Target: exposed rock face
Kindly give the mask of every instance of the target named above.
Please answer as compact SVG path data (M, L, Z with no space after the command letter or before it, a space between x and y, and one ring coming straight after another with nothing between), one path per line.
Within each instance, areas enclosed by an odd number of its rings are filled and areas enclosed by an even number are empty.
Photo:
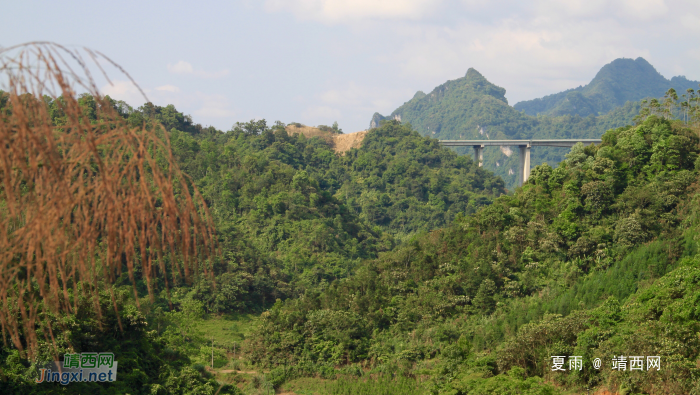
M511 148L506 146L500 146L500 151L508 157L510 157L512 154L513 153Z

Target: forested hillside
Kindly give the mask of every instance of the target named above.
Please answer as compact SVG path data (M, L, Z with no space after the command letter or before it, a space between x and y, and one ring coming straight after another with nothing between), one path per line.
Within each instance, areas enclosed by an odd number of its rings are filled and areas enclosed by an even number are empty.
M147 104L137 110L115 101L115 106L123 109L123 116L135 125L145 122L160 122L169 133L175 157L205 198L215 219L223 255L216 294L202 289L199 296L210 311L256 310L268 307L277 299L301 295L307 288L329 283L348 275L361 260L376 257L379 252L388 251L411 235L449 225L458 214L472 213L505 192L502 180L475 165L470 159L440 147L435 140L423 137L406 126L391 123L373 131L366 137L361 148L338 155L325 139L288 134L284 124L277 122L270 126L263 120L237 124L227 133L195 124L172 106L162 107ZM84 97L85 105L92 106L91 97Z
M516 110L508 104L504 89L491 83L482 75L474 69L469 69L465 77L450 81L436 88L428 96L420 92L386 118L375 113L370 126L378 126L382 120L395 118L410 125L424 135L439 139L501 139L598 138L608 129L632 123L632 118L639 113L639 104L629 103L604 116L595 117L591 116L568 115L557 117L549 117L543 116L533 117ZM516 187L519 162L517 150L505 147L501 151L496 147L490 147L484 151L484 167L504 179L507 188L512 191ZM532 150L531 162L533 166L546 162L552 164L557 164L568 150L560 148L539 147ZM458 149L459 153L471 155L471 149Z
M700 81L692 81L682 76L675 76L669 80L664 77L650 64L642 57L635 59L620 58L604 66L600 70L589 84L540 98L516 103L513 107L517 110L533 116L540 114L552 116L569 115L578 115L583 116L605 114L614 109L623 106L627 102L638 102L643 99L650 98L661 98L671 88L683 95L690 89L697 89Z
M306 139L303 135L289 136L281 123L268 127L264 120L237 125L228 134L210 129L195 133L170 128L174 154L202 192L216 219L226 260L217 283L239 291L224 297L236 306L217 306L218 295L206 295L207 306L217 311L229 311L236 308L261 309L268 307L277 299L301 295L306 289L346 277L361 260L376 257L379 252L388 251L415 232L447 226L459 213L472 213L505 192L502 181L474 164L470 159L441 148L436 141L422 137L406 126L389 124L368 134L361 147L339 155L321 138Z
M396 119L409 124L422 134L439 139L524 139L573 138L600 138L605 131L632 123L640 108L640 100L649 97L662 98L670 88L675 87L678 103L694 104L695 92L685 92L689 88L697 89L700 83L680 77L667 80L642 58L635 60L619 59L603 67L592 82L587 86L510 106L505 97L505 89L492 84L479 72L470 68L464 77L449 81L437 87L427 95L420 91L410 100L385 117L375 112L370 124L370 129L379 125L382 120ZM504 179L507 188L511 191L516 187L519 162L517 149L491 147L484 150L484 166ZM545 163L555 165L561 161L568 150L563 148L539 147L532 150L531 162L533 166ZM457 148L458 153L471 155L471 149Z
M123 357L122 388L130 388L136 379L148 384L144 393L170 393L183 385L177 377L190 381L192 388L216 388L206 375L194 370L175 375L192 361L201 362L199 351L203 340L195 324L206 314L258 313L269 308L278 300L300 297L350 275L363 260L377 258L379 253L389 251L418 233L449 225L458 215L475 212L506 192L502 180L474 164L469 157L459 156L403 125L392 122L366 136L362 147L338 155L325 139L288 134L284 124L278 122L270 126L263 120L236 124L228 133L199 125L171 106L161 107L148 103L135 110L124 102L110 101L114 107L133 127L162 125L169 138L175 158L202 194L214 219L220 251L214 262L214 282L204 277L191 284L175 282L169 296L164 290L165 279L159 279L160 296L152 302L147 301L147 285L141 280L137 285L144 309L137 309L129 295L131 281L126 272L117 282L119 312L109 322L128 321L124 333L91 331L97 318L86 302L80 305L77 322L71 324L75 331L58 345L61 353L71 346L79 349L96 345L130 355L138 347L155 349L148 359ZM4 377L14 381L17 391L23 392L31 380L16 351L5 348L2 355ZM95 116L98 104L91 95L84 95L78 100L90 122L100 122ZM66 123L58 100L46 100L47 110L57 128ZM0 91L0 111L10 113L7 96ZM91 342L80 336L90 331L97 339ZM42 344L46 357L53 352L49 344Z
M269 375L277 382L317 372L326 377L370 369L371 374L391 373L428 379L421 386L430 393L470 394L493 393L554 394L566 388L598 387L638 393L698 393L700 346L700 260L697 237L700 223L698 180L698 132L653 116L640 125L607 131L600 146L575 146L558 168L539 165L526 185L512 196L503 196L473 215L459 216L451 226L422 235L377 259L364 261L352 277L335 282L324 290L306 294L303 298L279 301L262 316L261 328L249 345L252 360L274 369ZM616 355L659 355L664 367L659 371L613 371L610 360ZM585 364L582 371L553 372L551 355L581 355ZM604 367L596 371L591 364L593 358L601 358ZM345 366L339 373L334 366Z
M108 388L96 383L34 384L35 366L9 345L0 349L0 388L6 393L73 393L192 394L346 393L391 394L577 393L588 387L631 393L699 393L700 370L700 289L699 132L696 120L672 120L682 112L655 102L634 113L636 125L608 130L600 146L575 146L558 166L538 165L527 184L508 195L500 178L398 121L386 121L366 135L362 147L337 154L324 138L287 134L286 124L261 120L235 124L227 133L200 125L171 106L146 105L135 109L122 102L109 102L131 126L153 128L169 138L174 157L206 200L217 231L219 253L212 258L212 277L203 272L189 283L180 278L166 291L161 277L153 300L143 280L136 281L137 301L128 271L99 294L105 316L99 316L90 301L77 292L74 316L46 316L36 331L63 335L40 341L44 360L55 353L108 350L118 355L120 379ZM612 371L611 360L617 355L660 356L661 371ZM473 73L463 89L489 93L477 101L498 109L501 92ZM551 355L582 356L582 371L552 372ZM79 101L89 122L97 122L95 98L84 94ZM56 128L65 124L65 115L55 101L44 100ZM0 115L12 112L0 93ZM600 371L591 366L593 357L604 361ZM587 118L599 128L604 121Z

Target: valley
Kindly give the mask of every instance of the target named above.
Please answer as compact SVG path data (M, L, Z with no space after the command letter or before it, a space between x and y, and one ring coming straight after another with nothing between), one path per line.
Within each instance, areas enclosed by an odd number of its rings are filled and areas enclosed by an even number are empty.
M700 209L700 108L695 94L675 99L666 89L665 99L643 102L632 93L657 95L658 90L636 90L618 101L601 101L599 82L630 62L606 65L590 86L509 107L504 89L491 84L475 69L427 94L419 92L387 118L375 113L370 130L345 135L337 124L312 126L260 119L236 123L227 132L198 124L173 105L161 106L148 102L136 109L123 101L87 94L37 100L0 91L2 125L21 124L24 105L47 117L51 137L87 129L69 148L111 129L128 136L150 136L164 143L123 151L126 159L153 158L133 172L140 188L167 191L149 201L156 214L170 208L171 200L191 198L196 215L211 221L213 254L150 256L158 241L132 242L134 255L118 255L114 279L104 277L64 283L65 313L44 304L38 286L23 294L37 313L35 340L38 359L95 349L112 351L119 359L119 379L105 388L94 382L36 384L36 362L15 345L30 344L28 333L22 331L0 349L0 385L4 393L283 394L575 394L592 388L597 393L691 394L700 391ZM535 148L528 181L515 185L517 151L506 146L485 151L483 167L469 155L441 146L439 140L560 139L601 139L594 144ZM620 369L617 357L658 356L661 368ZM573 92L582 95L598 113L566 113ZM170 179L148 169L182 170ZM197 230L194 223L178 228L176 234ZM70 230L76 214L61 219ZM651 66L637 59L632 64L648 71ZM73 178L87 184L84 170ZM9 213L7 193L0 209ZM96 158L86 169L101 168ZM165 222L152 227L165 233ZM173 224L186 218L172 214ZM580 369L567 362L581 360Z

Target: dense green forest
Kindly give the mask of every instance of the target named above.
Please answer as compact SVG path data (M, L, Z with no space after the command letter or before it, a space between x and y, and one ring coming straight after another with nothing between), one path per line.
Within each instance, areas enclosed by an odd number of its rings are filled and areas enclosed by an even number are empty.
M667 80L642 58L635 60L619 59L603 67L590 84L573 90L510 106L505 96L506 90L491 83L479 72L470 68L464 77L448 81L427 94L420 91L410 100L385 117L375 112L370 124L370 128L378 126L382 120L396 119L409 124L423 135L439 139L470 140L576 138L600 138L607 130L631 124L640 110L640 100L647 98L662 98L671 87L676 92L680 103L698 106L694 89L698 89L698 82L679 77ZM484 166L505 180L507 189L513 191L518 184L517 178L519 163L517 149L490 147L484 151ZM533 166L545 163L555 165L563 159L568 150L563 148L537 147L532 150L531 162ZM456 148L460 154L472 154L470 149Z
M307 139L302 135L289 136L280 122L269 128L264 120L239 124L227 133L165 122L172 108L156 108L155 119L169 127L174 151L184 170L193 177L215 215L226 262L219 285L229 284L240 292L226 297L244 309L265 309L277 299L302 295L306 289L325 285L348 275L361 260L376 257L381 251L389 251L398 243L417 232L446 226L460 213L472 213L505 192L502 180L474 165L470 158L442 149L436 141L422 137L406 126L391 124L366 137L362 148L339 156L320 138ZM216 305L217 296L212 293L205 304L215 310L231 310L234 306Z
M192 322L204 314L259 312L271 307L276 300L298 297L310 290L324 289L337 280L349 276L363 259L372 259L419 232L448 225L460 214L475 212L505 192L503 181L475 165L470 159L441 148L436 141L423 137L406 126L391 124L368 137L361 150L352 150L340 157L323 139L288 135L283 124L278 122L269 127L264 120L238 124L226 133L196 124L172 106L160 107L148 103L136 110L124 103L112 101L115 108L133 126L161 124L167 130L175 157L202 193L215 219L221 253L214 264L215 282L204 280L172 290L172 301L165 294L147 308L149 327L135 327L135 335L164 343L165 350L198 353L197 342L178 339L177 333L187 333L190 339L197 338ZM47 98L45 102L56 126L63 125L64 117L55 102ZM94 118L97 102L85 94L80 100L87 116ZM186 354L173 353L173 361L182 364ZM126 388L132 384L129 367L123 382ZM129 288L128 275L116 285ZM86 310L85 319L92 322L97 318ZM139 291L147 295L146 284L138 283ZM169 302L175 302L176 312L169 312ZM149 338L146 330L156 330L157 336ZM164 386L169 377L152 384ZM135 371L145 371L134 363ZM131 336L129 327L123 336ZM66 343L77 344L68 337Z
M4 393L265 394L284 389L300 393L410 393L455 394L514 393L545 394L568 393L590 387L648 394L700 393L700 260L697 236L700 225L698 174L700 169L698 129L658 103L645 103L641 111L629 108L637 124L608 130L600 146L575 146L555 168L542 164L534 168L529 182L507 195L502 179L398 121L386 121L367 135L362 147L338 155L322 139L288 135L281 121L270 125L263 120L238 123L227 133L197 124L172 106L160 107L149 103L137 109L115 101L111 103L133 126L164 127L178 161L205 198L214 217L220 252L213 260L215 282L202 276L191 284L183 283L149 301L145 284L137 284L141 307L137 307L126 273L114 286L120 311L99 318L86 300L72 318L46 317L38 331L55 330L59 351L112 350L119 361L119 380L105 387L95 383L34 384L36 362L22 359L19 352L6 345L0 352L0 387ZM256 317L245 336L231 329L226 336L236 338L238 348L212 345L207 326L223 316L229 328L244 325L238 317ZM613 371L609 363L615 355L661 356L661 371ZM553 372L551 355L583 356L582 371ZM45 100L57 126L64 117L50 99ZM79 99L88 116L97 103L88 95ZM223 375L207 369L210 357L215 368L235 371ZM43 358L50 358L53 345L42 342ZM602 358L603 368L594 370L591 359ZM100 303L111 303L106 290Z
M273 377L316 371L324 372L332 366L351 365L413 377L428 376L425 390L434 393L516 393L518 389L532 393L557 393L557 388L597 386L624 387L635 393L669 393L654 388L671 388L673 393L698 392L700 260L697 254L698 215L697 204L698 136L688 129L653 116L637 127L625 127L607 132L600 147L575 146L556 170L545 164L534 169L532 179L512 196L503 196L474 215L459 217L451 226L422 235L374 260L365 261L352 277L337 282L323 292L307 293L305 297L278 303L263 315L261 330L250 344L253 361L274 368ZM611 371L609 361L616 355L661 355L667 368L659 373ZM583 372L551 372L551 355L582 355L587 363ZM594 357L602 358L605 368L597 372L590 364Z

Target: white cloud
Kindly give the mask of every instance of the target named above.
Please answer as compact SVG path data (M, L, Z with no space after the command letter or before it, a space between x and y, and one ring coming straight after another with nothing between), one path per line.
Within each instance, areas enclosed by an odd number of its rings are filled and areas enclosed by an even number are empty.
M393 43L375 59L397 70L397 77L426 92L447 80L462 77L469 67L474 67L492 82L507 89L510 104L588 83L603 65L619 57L636 58L642 56L658 68L671 58L654 51L652 45L656 45L658 32L673 32L678 30L679 20L657 19L640 22L633 18L651 18L642 12L629 18L615 18L616 4L593 0L589 4L579 1L555 8L553 0L539 1L540 7L521 13L510 14L506 11L499 15L492 15L477 19L456 19L444 24L428 22L394 22L390 29L379 25L371 27L371 34ZM674 44L684 52L700 45L679 33L664 37L664 41L685 39L685 49L679 40ZM651 3L650 8L657 7L657 13L663 12L664 3ZM693 22L689 16L683 22L690 26ZM674 69L672 65L666 67L666 73L671 73ZM456 7L452 12L459 15Z
M206 117L222 118L231 117L235 116L235 112L218 106L204 106L194 111L194 114L199 116Z
M197 103L198 101L199 108L193 112L195 115L205 117L222 118L233 117L236 113L231 109L227 98L223 95L216 94L214 95L210 95L199 92L197 92L195 96Z
M112 99L125 101L129 105L137 107L144 103L148 100L138 89L131 81L116 80L102 87L101 93L105 95L109 95ZM144 93L148 94L147 90Z
M304 119L320 119L321 122L328 122L336 120L340 118L341 114L340 110L333 108L329 106L310 106L301 114Z
M226 96L219 94L207 94L200 92L191 93L183 92L178 87L171 85L165 85L150 89L144 89L150 101L159 106L165 106L169 104L175 105L178 110L187 113L191 112L194 116L201 117L194 122L208 122L207 119L212 118L216 119L233 117L237 114L231 107L230 103ZM105 85L101 90L102 94L109 95L114 99L118 100L122 100L133 107L140 107L146 100L140 93L136 87L129 81L114 81L112 85Z
M336 118L345 129L352 130L367 123L375 110L386 115L412 97L416 90L428 92L446 80L462 77L469 67L474 67L490 81L507 89L507 96L511 104L587 84L602 66L619 57L634 58L642 56L668 78L681 72L683 64L689 79L700 79L690 60L700 58L700 42L696 33L700 28L700 0L536 0L529 2L510 0L411 1L267 0L264 8L269 12L287 12L307 24L346 25L318 27L327 33L328 42L319 42L318 57L341 58L347 66L340 62L330 81L303 95L298 104L306 122L310 124L331 122Z
M344 129L346 133L350 133L366 129L372 114L377 111L381 113L388 114L396 107L396 103L407 100L414 94L410 89L402 88L397 89L369 84L359 84L353 80L348 82L332 82L326 83L332 88L321 91L309 98L297 98L306 105L298 116L294 116L292 120L311 125L329 124L337 120Z
M609 0L572 0L562 1L551 0L542 2L541 6L544 6L540 9L545 12L544 7L548 7L552 10L558 10L571 17L589 17L598 16L605 12L608 4L609 4Z
M630 15L640 20L646 20L658 18L663 16L668 12L668 8L664 0L622 0L623 8L623 15Z
M324 91L319 95L321 100L325 103L335 105L359 105L366 104L368 100L371 100L373 95L369 93L366 87L361 87L350 81L344 89L333 89Z
M680 18L681 24L683 27L689 30L696 32L700 32L700 17L690 14L686 14L688 15L685 15Z
M133 107L139 107L147 101L150 101L157 105L176 104L174 105L184 104L187 102L180 93L180 89L172 85L164 85L152 89L141 87L144 93L148 96L146 98L131 81L119 80L115 80L111 84L107 84L102 87L101 93L109 96L116 100L122 100Z
M327 90L322 92L318 95L318 99L326 105L338 107L361 109L370 112L390 109L391 104L414 93L406 89L389 89L367 85L360 85L351 80L342 87Z
M181 90L177 87L172 85L165 85L157 87L156 86L155 90L158 91L168 92L175 93L179 92Z
M692 59L697 62L700 62L700 48L695 48L687 51L686 52L688 56Z
M173 65L169 64L167 66L168 71L169 71L174 74L190 74L194 72L194 70L191 64L187 62L181 60L179 61Z
M168 71L174 74L185 75L192 75L203 78L209 78L213 79L223 77L229 74L229 70L227 69L222 70L214 72L209 72L195 69L190 63L182 60L181 60L173 64L168 64L167 67Z
M340 22L361 19L420 19L440 5L443 0L267 0L264 7L269 11L288 11L292 12L301 19L312 19L327 22Z

